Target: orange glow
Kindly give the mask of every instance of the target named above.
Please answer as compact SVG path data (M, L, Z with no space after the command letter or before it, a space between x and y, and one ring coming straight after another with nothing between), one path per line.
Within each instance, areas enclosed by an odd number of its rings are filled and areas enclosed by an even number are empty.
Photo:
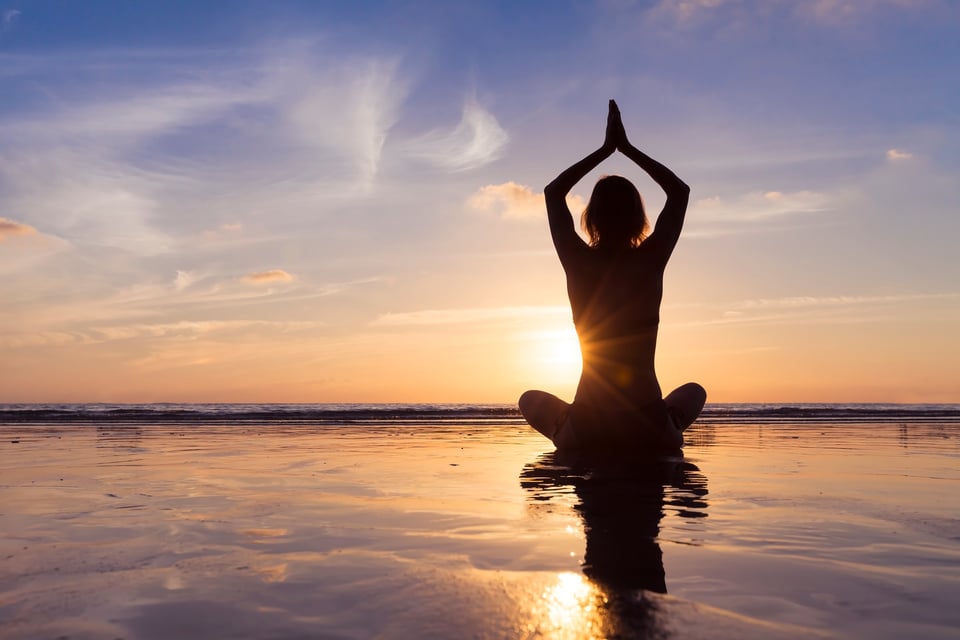
M597 605L602 602L603 596L596 587L579 573L563 572L557 574L555 582L546 587L535 607L533 618L536 622L535 627L552 638L595 638L604 637L604 611Z
M225 312L194 320L125 319L122 309L101 309L92 304L66 307L53 316L28 316L0 333L0 402L474 402L513 403L525 389L543 389L571 401L580 375L580 351L567 307L561 304L450 309L408 316L406 323L375 323L375 314L345 329L326 325L319 310L310 314L298 309L294 320L248 320ZM680 303L705 296L683 281L663 309L657 354L657 373L664 392L691 380L706 387L710 402L953 402L960 382L960 342L943 340L958 320L953 297L878 303L863 311L864 303L825 301L820 309L805 301L785 300L788 311L777 310L776 301L727 311L728 304ZM43 327L62 318L80 318L78 329L56 330ZM85 320L95 312L113 315Z
M580 347L575 330L571 327L563 329L535 331L532 346L533 355L532 360L536 362L544 381L556 384L563 384L579 378L582 365Z

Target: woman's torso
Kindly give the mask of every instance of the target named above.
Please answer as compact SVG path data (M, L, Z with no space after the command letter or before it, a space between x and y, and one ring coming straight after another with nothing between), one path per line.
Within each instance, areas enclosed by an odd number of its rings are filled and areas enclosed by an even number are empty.
M651 413L660 414L662 395L654 367L664 266L658 258L641 244L638 248L607 254L597 249L587 249L571 264L565 265L568 292L583 357L583 370L572 409L575 423L587 421L594 424L632 424L639 420L651 419ZM662 421L658 414L653 420Z

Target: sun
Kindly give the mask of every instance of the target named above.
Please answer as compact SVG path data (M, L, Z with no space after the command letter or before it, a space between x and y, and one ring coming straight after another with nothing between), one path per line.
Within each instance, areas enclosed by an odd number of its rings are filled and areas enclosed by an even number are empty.
M534 350L536 363L547 379L564 382L575 382L579 377L582 365L580 347L575 330L571 328L538 331L534 335Z

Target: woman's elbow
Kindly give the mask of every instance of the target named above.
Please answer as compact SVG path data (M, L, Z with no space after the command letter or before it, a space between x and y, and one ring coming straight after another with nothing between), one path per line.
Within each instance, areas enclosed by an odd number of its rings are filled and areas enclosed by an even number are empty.
M667 194L668 199L677 202L689 202L690 187L681 180L677 179L676 184L671 186Z

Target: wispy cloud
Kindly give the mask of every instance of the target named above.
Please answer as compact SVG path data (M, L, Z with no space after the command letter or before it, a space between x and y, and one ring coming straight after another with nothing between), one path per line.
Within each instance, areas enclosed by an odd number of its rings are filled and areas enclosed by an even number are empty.
M92 341L119 320L125 321L124 326L178 326L181 318L224 318L234 314L241 307L245 316L256 313L256 308L268 305L270 314L276 314L278 308L339 294L348 289L379 281L377 277L309 286L295 282L276 287L284 280L266 281L259 287L235 277L219 277L194 271L181 271L161 282L145 282L117 289L76 292L76 283L67 283L54 299L47 296L31 304L21 303L17 315L0 314L0 333L6 336L2 344L32 345ZM5 251L0 253L0 267L3 266Z
M124 58L125 71L133 75L140 66L158 75L133 83L120 78L89 92L82 81L72 86L81 87L29 110L12 110L0 115L0 179L4 184L0 208L25 212L20 222L43 228L72 242L115 247L141 255L160 255L201 232L197 227L217 217L239 226L261 211L295 212L315 208L319 202L367 192L377 173L386 134L397 118L407 92L394 60L386 57L338 57L318 65L319 50L275 55L253 50L239 53L235 64L198 51L189 74L182 73L183 59L159 61L148 54ZM32 61L37 73L61 73L64 66L81 77L100 73L105 62L95 54L68 59L51 54ZM219 142L211 147L204 143L211 130L218 131ZM220 227L220 240L226 240L236 228Z
M19 223L9 219L0 217L0 241L17 236L33 235L37 233L35 228L27 224Z
M511 181L499 184L492 184L484 186L471 195L467 202L468 207L478 211L495 214L505 219L524 220L539 219L545 216L545 202L543 193L537 193L525 186ZM586 202L579 196L570 194L567 198L567 203L573 213L580 211L586 206Z
M333 65L326 63L316 66L308 60L294 58L274 60L270 68L281 67L274 77L268 79L266 84L278 92L276 98L282 111L286 113L297 140L321 153L333 153L333 161L353 167L355 185L365 190L370 187L378 171L384 144L388 133L399 117L400 109L408 93L408 84L400 77L398 61L388 58L347 58ZM317 168L329 170L321 160Z
M101 97L79 98L87 102L72 103L61 111L43 112L20 120L14 133L16 138L47 142L70 141L87 145L94 143L102 152L107 142L136 143L152 136L168 134L189 126L216 118L232 107L259 102L268 97L259 90L247 87L230 85L173 83L167 86L134 89L117 86Z
M810 20L823 24L835 25L842 24L885 8L891 8L906 11L919 9L941 4L943 0L806 0L799 2L795 0L660 0L649 9L651 15L668 17L680 24L687 24L713 18L739 21L757 16L783 12L792 17Z
M184 290L187 288L197 280L197 274L188 271L177 270L174 280L174 289L179 292Z
M906 160L913 158L913 154L909 152L894 148L892 148L886 151L886 158L890 161L894 162Z
M795 10L798 14L810 16L822 22L829 23L844 22L882 8L887 7L905 10L911 10L931 6L939 0L812 0L808 2L797 3Z
M245 275L241 278L244 282L257 285L281 282L290 282L294 280L294 276L286 271L281 269L272 269L272 270L250 273Z
M728 6L739 3L742 0L661 0L652 7L651 11L656 14L662 14L669 15L681 22L686 22L707 12L712 11L724 6Z
M125 112L123 106L108 100L75 117L84 122L89 118L89 130L75 120L73 113L51 113L45 119L21 120L10 117L3 124L9 125L0 138L5 153L0 158L0 177L6 185L0 204L23 212L30 220L43 223L43 228L72 242L111 246L148 255L160 254L171 246L171 238L156 225L164 205L169 203L169 193L193 182L190 178L169 172L144 169L129 161L131 150L157 132L162 123L175 126L170 114L156 117ZM81 105L74 105L80 113L85 111Z
M960 299L960 292L884 295L798 296L787 296L776 298L748 299L718 307L715 315L706 319L675 323L677 326L694 327L698 326L740 324L755 325L809 323L868 323L881 321L881 310L911 307L923 303L951 302Z
M475 168L490 163L501 156L509 140L508 134L500 125L496 118L471 98L464 103L460 122L453 129L437 129L407 142L404 146L412 156L421 158L441 168L452 171L458 171Z
M787 193L776 191L760 191L752 192L730 199L716 196L695 201L691 206L691 220L702 221L744 222L761 221L795 214L821 212L829 209L827 198L824 194L813 191L806 190Z
M65 346L71 344L98 344L111 341L142 339L179 339L191 341L202 336L248 333L252 331L266 331L272 334L308 331L323 326L323 322L313 321L220 320L183 320L175 322L155 323L141 323L95 326L73 331L44 331L0 334L0 347L12 349L45 346Z
M0 12L0 32L5 31L12 28L22 12L16 9L7 9Z
M534 318L555 317L569 317L569 308L564 306L509 306L503 307L423 310L400 313L385 313L371 322L371 326L386 327L431 326L438 325L491 323L525 321Z
M30 201L32 217L43 220L57 234L76 242L116 247L146 255L154 255L169 250L172 241L167 234L156 227L156 220L161 214L161 204L147 181L114 173L101 173L95 167L78 167L75 175L69 176L65 174L50 177L47 190L43 189L41 179L30 185L20 199L21 204Z
M932 294L913 294L874 296L857 295L845 296L796 296L773 298L750 299L739 303L738 307L744 309L777 308L797 308L830 307L875 304L893 304L926 300L935 300L952 299L960 297L959 293L934 293Z
M190 337L215 333L232 332L256 328L287 332L314 328L323 324L315 321L274 321L252 320L208 320L194 321L184 320L170 323L145 323L97 327L92 328L88 334L88 339L95 341L128 339L144 337L159 338L175 336Z
M4 289L8 291L30 281L42 269L42 265L53 256L61 253L70 248L69 243L54 235L48 235L39 231L31 225L0 217L0 275L19 274L16 278L5 277L0 284L0 298L4 297Z

